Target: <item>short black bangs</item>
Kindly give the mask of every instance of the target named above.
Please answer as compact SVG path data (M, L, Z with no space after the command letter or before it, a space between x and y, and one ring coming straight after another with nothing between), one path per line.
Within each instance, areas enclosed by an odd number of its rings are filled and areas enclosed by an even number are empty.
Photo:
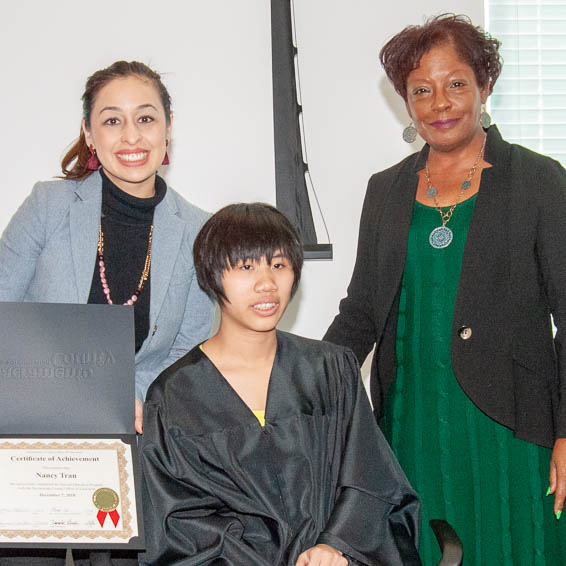
M263 203L240 203L227 206L220 210L207 221L195 241L194 248L195 267L199 284L206 293L222 305L226 299L222 282L222 278L225 271L233 268L243 262L252 261L256 262L265 257L269 263L276 254L284 256L292 265L294 276L292 291L293 297L299 283L303 261L302 242L296 230L285 216L273 206Z

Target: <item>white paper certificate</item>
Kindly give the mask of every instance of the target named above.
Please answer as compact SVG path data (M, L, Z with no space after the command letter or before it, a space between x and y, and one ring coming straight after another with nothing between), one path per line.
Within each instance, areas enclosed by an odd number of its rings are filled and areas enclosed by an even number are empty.
M15 439L0 438L0 543L61 543L118 544L127 542L138 533L132 454L130 446L118 439Z

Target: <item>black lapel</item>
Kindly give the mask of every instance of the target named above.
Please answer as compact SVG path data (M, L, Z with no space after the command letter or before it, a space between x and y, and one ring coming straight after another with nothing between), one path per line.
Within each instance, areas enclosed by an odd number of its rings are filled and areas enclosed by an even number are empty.
M509 264L509 226L512 184L507 172L508 150L496 128L492 125L486 145L485 160L492 164L491 168L483 169L480 188L470 224L463 257L461 274L455 308L454 326L473 324L478 324L484 327L500 323L494 318L501 313L508 298Z
M376 319L380 322L381 328L376 328L376 334L380 335L396 296L401 282L407 255L408 236L411 222L418 183L418 172L424 165L428 151L428 146L424 146L420 153L414 155L407 159L400 172L393 181L392 185L383 203L383 211L375 211L378 222L375 232L376 267L375 274L377 281L375 286L376 294L374 301L376 308Z

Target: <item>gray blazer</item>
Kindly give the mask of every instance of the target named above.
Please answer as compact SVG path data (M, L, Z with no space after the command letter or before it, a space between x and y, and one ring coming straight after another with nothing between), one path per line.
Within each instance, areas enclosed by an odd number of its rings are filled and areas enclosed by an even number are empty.
M55 181L38 183L14 215L0 239L0 301L87 303L94 272L102 196L102 181L99 173L95 172L83 181ZM160 372L210 335L213 321L213 304L198 286L193 263L192 248L195 237L208 214L186 201L168 186L165 198L155 208L151 275L150 332L136 356L136 397L143 400L148 387Z

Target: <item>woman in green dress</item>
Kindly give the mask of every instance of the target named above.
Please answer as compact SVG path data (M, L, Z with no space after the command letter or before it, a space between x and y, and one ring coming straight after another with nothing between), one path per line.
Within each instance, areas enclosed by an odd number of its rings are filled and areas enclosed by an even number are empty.
M408 26L385 45L380 56L388 77L405 102L411 122L403 136L413 142L417 133L427 142L422 150L370 179L361 220L357 259L348 293L324 339L352 347L361 363L376 345L370 384L373 407L401 464L423 503L423 525L431 519L446 519L464 542L464 565L525 566L566 563L566 533L560 519L566 493L566 350L562 337L566 306L566 171L555 161L503 140L482 109L500 73L499 43L462 16L440 15L419 26ZM424 564L434 564L439 558L430 530L423 527L420 551ZM558 330L553 337L551 315Z

